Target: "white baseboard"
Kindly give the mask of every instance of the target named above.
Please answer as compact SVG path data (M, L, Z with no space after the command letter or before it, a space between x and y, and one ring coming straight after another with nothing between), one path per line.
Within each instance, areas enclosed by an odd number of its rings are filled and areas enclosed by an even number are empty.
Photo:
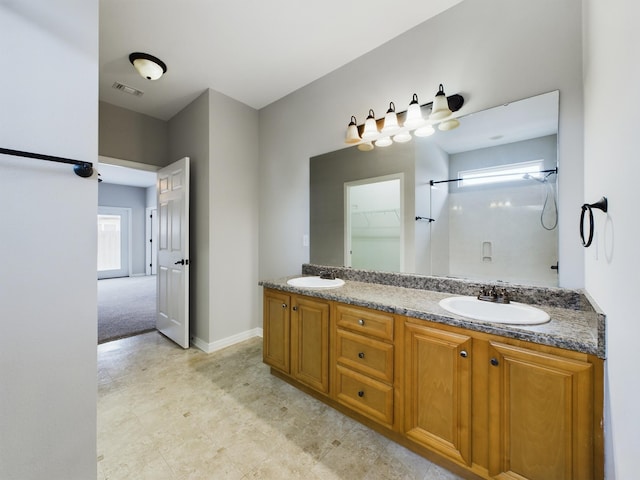
M256 328L210 343L208 343L197 337L193 338L190 343L194 346L206 353L212 353L227 347L255 337L263 337L263 328Z

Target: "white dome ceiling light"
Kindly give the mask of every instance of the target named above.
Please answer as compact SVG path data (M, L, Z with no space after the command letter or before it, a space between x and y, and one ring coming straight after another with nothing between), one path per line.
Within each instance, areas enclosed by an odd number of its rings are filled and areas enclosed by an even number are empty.
M149 80L158 80L167 70L167 66L163 61L147 53L135 52L129 55L129 60L141 76Z

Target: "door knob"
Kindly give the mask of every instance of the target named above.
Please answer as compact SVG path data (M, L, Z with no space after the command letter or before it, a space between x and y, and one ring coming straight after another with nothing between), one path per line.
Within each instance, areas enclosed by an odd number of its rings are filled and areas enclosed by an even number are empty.
M175 262L174 264L176 265L180 264L181 265L189 265L189 260L182 259L180 260Z

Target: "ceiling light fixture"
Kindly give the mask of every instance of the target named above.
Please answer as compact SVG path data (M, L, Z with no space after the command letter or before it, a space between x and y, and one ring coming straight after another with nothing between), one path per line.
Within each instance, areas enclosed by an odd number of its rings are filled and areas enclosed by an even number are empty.
M435 125L441 131L447 131L458 127L460 123L457 118L451 117L452 113L460 110L464 103L464 98L458 94L447 97L441 83L432 102L420 105L417 94L413 94L411 101L406 111L397 113L394 102L390 102L385 118L376 121L374 111L370 109L364 125L358 126L355 116L352 116L348 125L345 143L352 144L357 144L359 150L368 151L374 149L374 144L379 147L390 146L393 142L402 143L412 140L412 133L418 137L425 137L435 134ZM430 112L427 120L423 115L423 109ZM382 125L382 129L378 130L378 125Z
M149 80L158 80L167 70L167 66L163 61L149 54L140 52L134 52L129 55L129 60L141 76Z

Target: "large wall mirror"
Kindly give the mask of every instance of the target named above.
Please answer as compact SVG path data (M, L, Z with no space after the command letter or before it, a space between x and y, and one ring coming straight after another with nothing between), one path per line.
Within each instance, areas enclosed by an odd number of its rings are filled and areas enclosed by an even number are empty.
M310 261L315 264L465 278L480 281L501 281L534 285L557 286L558 246L557 161L559 92L555 91L460 117L460 127L450 131L438 131L430 137L416 137L410 142L364 152L352 147L313 157L310 161ZM388 181L395 178L402 179L396 183Z

